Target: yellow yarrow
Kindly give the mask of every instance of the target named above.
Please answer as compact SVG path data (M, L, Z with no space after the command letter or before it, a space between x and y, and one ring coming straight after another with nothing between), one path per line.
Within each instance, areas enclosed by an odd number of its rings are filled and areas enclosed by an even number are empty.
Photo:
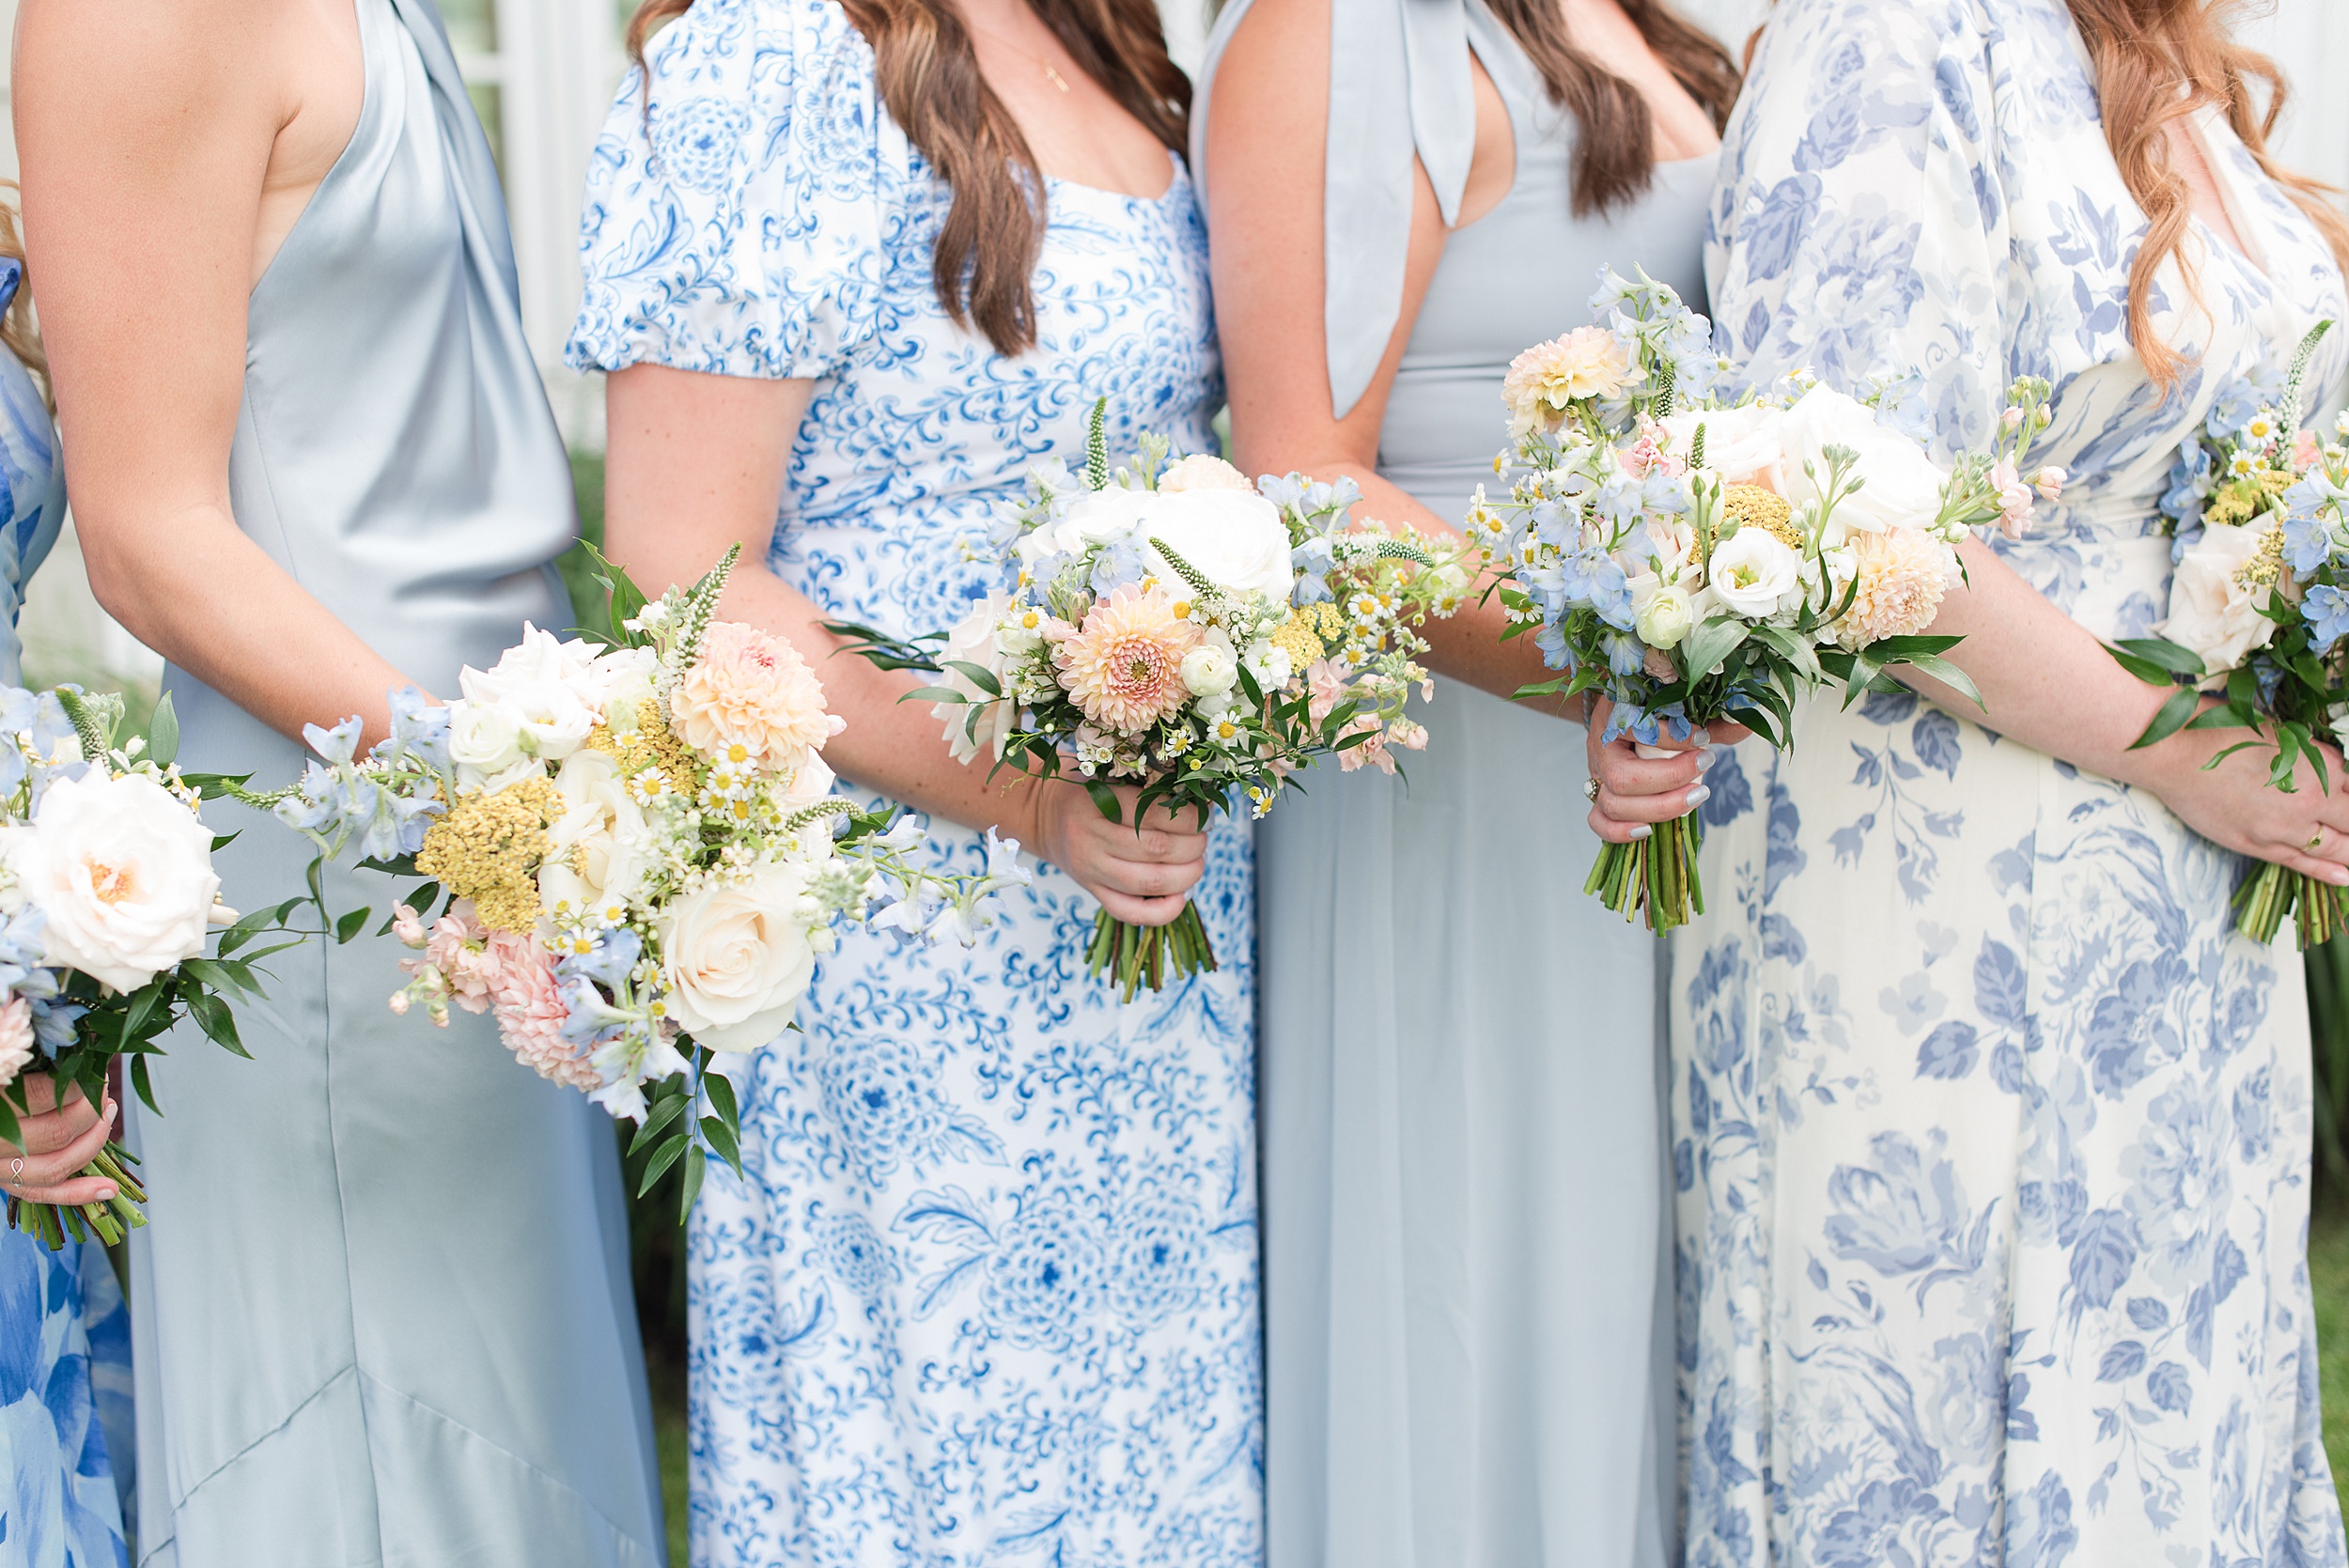
M1735 526L1722 531L1724 537L1748 525L1758 527L1799 553L1805 548L1804 540L1792 521L1792 507L1785 499L1762 487L1746 484L1731 484L1724 489L1721 504L1723 519Z
M2235 526L2244 525L2260 513L2270 509L2279 497L2295 482L2294 474L2277 470L2263 470L2218 487L2205 506L2205 522Z
M1309 625L1305 615L1293 613L1272 634L1269 641L1287 655L1292 668L1299 672L1322 657L1322 640Z
M2248 589L2269 586L2279 581L2283 568L2282 553L2283 542L2281 527L2278 525L2270 528L2262 539L2257 551L2237 569L2233 580L2238 586Z
M695 776L694 753L668 726L656 721L621 738L600 724L592 729L583 744L615 758L625 779L637 787L632 792L642 800L662 792L662 785L682 791Z
M460 796L446 814L429 829L415 863L419 872L435 879L456 895L473 899L480 924L492 930L523 931L535 925L542 911L534 874L552 846L545 828L558 801L552 781L539 776L494 792Z

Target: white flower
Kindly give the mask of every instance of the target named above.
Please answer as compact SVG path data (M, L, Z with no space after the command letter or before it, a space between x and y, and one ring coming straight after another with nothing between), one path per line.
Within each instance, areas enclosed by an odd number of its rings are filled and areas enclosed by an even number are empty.
M1173 461L1159 476L1157 488L1160 494L1204 489L1221 489L1252 491L1253 487L1242 472L1221 458L1212 455L1195 454Z
M460 792L492 792L529 776L540 766L522 750L521 720L501 703L459 699L450 703L450 751Z
M2156 629L2164 637L2198 654L2214 675L2238 667L2250 651L2267 644L2278 625L2258 612L2271 589L2247 586L2236 581L2239 570L2257 554L2270 525L2252 527L2213 523L2184 553L2173 575L2170 616Z
M1287 650L1267 641L1259 641L1247 648L1244 663L1261 690L1268 693L1284 687L1294 672Z
M1033 654L1042 647L1044 641L1043 632L1048 617L1044 611L1033 605L1015 605L1006 610L995 627L995 642L998 651L1008 659L1017 660Z
M156 780L138 773L111 778L94 771L80 779L52 782L31 824L0 833L0 857L17 879L19 893L43 913L46 961L81 970L118 992L133 991L161 972L202 953L219 885L210 859L211 835L193 812Z
M1865 478L1864 486L1837 504L1828 527L1842 531L1873 533L1895 526L1927 529L1939 511L1948 476L1917 442L1880 423L1874 412L1855 399L1822 385L1809 391L1785 415L1785 487L1778 492L1796 504L1820 498L1818 487L1828 477L1825 447L1839 444L1859 454L1852 473ZM1802 471L1804 462L1811 462L1817 484Z
M616 922L640 889L649 865L650 833L645 815L630 793L616 761L603 752L583 749L565 760L553 780L561 813L548 829L551 846L537 878L544 907Z
M943 736L957 763L968 764L984 751L993 758L1000 758L1017 720L1017 704L999 696L990 697L965 673L952 667L959 661L986 669L996 680L999 694L1008 687L1007 661L999 646L996 630L1011 601L1001 591L994 593L954 628L940 657L942 674L938 685L965 696L964 703L942 702L932 705L943 721ZM971 732L974 704L982 708L974 737Z
M636 733L646 720L657 715L646 706L656 702L660 666L658 654L650 647L610 650L598 658L593 674L602 688L601 706L606 725L614 736L626 737Z
M1145 536L1154 544L1161 542L1224 593L1237 597L1258 595L1273 603L1287 604L1296 582L1288 529L1277 505L1250 489L1191 489L1158 498L1146 516ZM1152 568L1165 578L1172 592L1181 580L1159 551L1147 551Z
M1766 620L1793 600L1798 602L1801 592L1801 558L1791 548L1761 527L1746 527L1716 548L1707 566L1709 584L1724 608L1749 620Z
M1694 621L1691 597L1677 585L1664 585L1654 593L1638 612L1637 628L1640 638L1651 647L1668 649L1677 645L1686 636Z
M816 955L808 931L817 915L808 897L805 868L787 862L767 862L756 868L744 884L710 886L678 898L664 913L659 931L669 1015L700 1044L717 1051L748 1052L765 1045L787 1028L812 977Z
M1112 485L1097 491L1087 491L1074 501L1038 546L1049 555L1081 555L1097 547L1133 536L1157 499L1153 492Z
M581 640L564 641L525 623L522 640L506 652L489 672L464 667L459 675L462 695L471 702L499 704L517 721L522 751L550 761L560 761L578 748L600 718L610 678L597 671L595 648Z
M818 755L811 753L791 777L776 797L776 803L786 815L802 810L831 794L836 776ZM820 825L828 841L832 832L829 825Z
M1187 688L1196 696L1206 697L1228 691L1237 681L1237 664L1228 649L1210 644L1204 644L1186 655L1179 669Z
M35 1038L31 1023L30 1001L23 996L12 996L0 1009L0 1090L8 1087L32 1059L35 1051Z
M1751 403L1742 408L1681 412L1660 423L1671 435L1670 451L1685 458L1690 452L1696 427L1702 425L1706 432L1703 469L1726 484L1757 484L1782 494L1785 470L1784 411Z

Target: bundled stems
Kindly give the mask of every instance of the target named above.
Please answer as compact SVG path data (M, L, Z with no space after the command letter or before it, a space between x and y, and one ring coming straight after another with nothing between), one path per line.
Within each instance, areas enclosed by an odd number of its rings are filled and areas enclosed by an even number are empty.
M1164 926L1140 926L1116 920L1104 908L1097 916L1087 955L1089 973L1097 978L1108 972L1120 990L1120 1001L1130 1001L1142 986L1159 990L1170 980L1178 980L1196 972L1211 972L1219 967L1195 904L1187 903L1177 919Z
M1702 840L1702 827L1694 814L1656 825L1649 837L1623 844L1605 844L1583 892L1599 895L1607 908L1629 919L1643 912L1649 930L1659 934L1685 924L1704 910L1697 858Z
M132 1229L141 1228L148 1222L139 1205L148 1199L144 1188L130 1172L137 1159L125 1147L110 1140L78 1175L107 1180L116 1185L116 1196L105 1202L69 1206L30 1203L13 1197L8 1202L8 1224L38 1239L53 1251L61 1250L67 1238L85 1242L92 1234L105 1246L118 1245Z
M2349 927L2349 890L2336 888L2271 862L2261 862L2238 889L2233 901L2239 930L2262 944L2271 942L2288 916L2295 921L2297 944L2303 951L2322 945Z

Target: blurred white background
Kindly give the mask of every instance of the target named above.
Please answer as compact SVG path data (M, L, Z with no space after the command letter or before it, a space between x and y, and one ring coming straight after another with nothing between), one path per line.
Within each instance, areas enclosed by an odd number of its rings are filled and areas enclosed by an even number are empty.
M560 355L579 285L573 231L587 156L622 70L620 35L634 0L439 0L501 163L512 217L525 322L559 419L576 449L599 451L602 440L600 387L562 368ZM2349 95L2338 85L2349 75L2349 0L2274 0L2246 23L2249 41L2285 64L2296 89L2279 137L2283 161L2338 186L2349 187ZM45 680L77 679L95 686L154 687L160 662L104 615L90 598L70 532L32 584L23 626L28 674ZM1683 8L1737 49L1768 8L1768 0L1680 0ZM1196 65L1206 37L1209 0L1159 0L1172 51L1186 69ZM0 177L14 176L14 142L0 115ZM12 35L16 0L0 0L0 39Z

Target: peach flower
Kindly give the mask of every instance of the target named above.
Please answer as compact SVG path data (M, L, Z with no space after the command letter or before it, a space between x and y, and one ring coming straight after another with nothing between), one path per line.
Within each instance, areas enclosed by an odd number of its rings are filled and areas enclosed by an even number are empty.
M1920 531L1898 527L1854 536L1858 582L1849 607L1830 630L1835 641L1846 649L1859 650L1885 638L1922 633L1935 619L1950 581L1952 554L1947 547Z
M561 1032L568 1014L558 988L553 956L529 934L500 931L490 934L485 955L496 976L492 988L493 1009L503 1040L517 1058L542 1077L559 1084L590 1092L602 1087L602 1077Z
M694 664L681 676L670 699L677 730L687 744L707 757L722 761L737 751L776 771L795 770L846 722L826 711L822 688L804 660L789 643L750 626L727 621L710 624Z
M23 996L14 996L0 1007L0 1090L8 1087L34 1057L35 1040L31 1020L30 1001Z
M1088 719L1120 737L1139 734L1180 710L1191 694L1180 672L1185 658L1202 640L1195 626L1175 616L1171 599L1162 588L1129 585L1097 602L1076 632L1059 641L1053 655L1064 687Z
M1584 398L1611 398L1620 395L1626 383L1635 379L1635 368L1612 331L1592 324L1521 351L1512 362L1504 379L1503 396L1511 411L1513 433L1520 435L1536 428L1554 429L1570 403Z

